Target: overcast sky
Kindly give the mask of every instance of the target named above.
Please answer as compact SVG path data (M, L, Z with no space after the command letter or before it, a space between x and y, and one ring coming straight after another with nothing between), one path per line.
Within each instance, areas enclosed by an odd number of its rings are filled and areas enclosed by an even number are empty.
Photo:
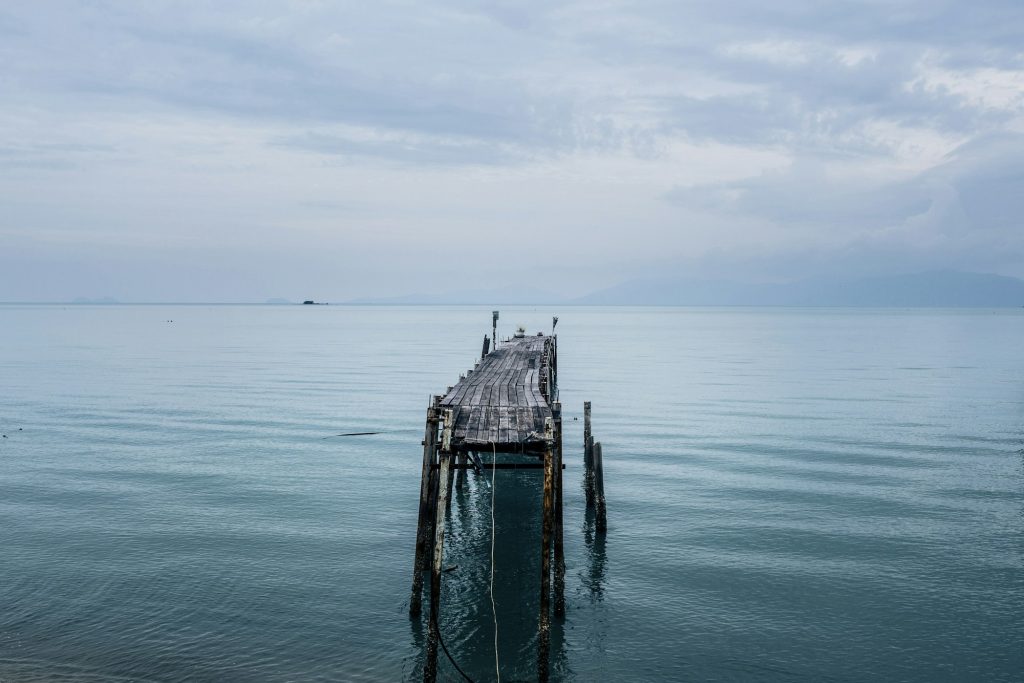
M573 296L638 275L662 274L756 281L953 268L1024 276L1024 4L1019 0L647 2L638 1L378 2L259 1L203 2L35 0L5 3L0 12L0 300L64 300L82 296L157 301L261 301L269 297L339 301L355 297L495 287L521 283Z

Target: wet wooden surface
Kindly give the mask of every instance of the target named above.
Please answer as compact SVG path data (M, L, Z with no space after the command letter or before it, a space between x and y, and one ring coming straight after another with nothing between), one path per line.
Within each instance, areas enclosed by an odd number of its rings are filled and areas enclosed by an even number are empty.
M552 336L528 336L508 340L486 355L475 369L450 390L441 400L441 406L455 411L454 448L486 450L493 447L499 450L530 450L543 436L545 418L552 415L545 382L554 346Z

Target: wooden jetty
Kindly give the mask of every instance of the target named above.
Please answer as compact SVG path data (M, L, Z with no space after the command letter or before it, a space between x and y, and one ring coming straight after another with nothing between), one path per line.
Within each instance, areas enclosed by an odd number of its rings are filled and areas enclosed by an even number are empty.
M436 681L439 629L438 625L446 516L450 506L450 495L456 471L462 481L467 469L535 469L542 470L540 602L538 652L538 679L546 682L549 668L551 612L561 618L565 609L564 590L562 412L558 396L558 368L557 335L527 335L521 330L491 350L489 337L485 336L480 361L443 395L435 395L427 411L423 451L419 511L410 612L413 617L421 613L424 574L430 570L430 613L424 681ZM590 402L585 405L585 477L588 505L596 505L598 530L605 529L600 444L595 444L590 432ZM482 465L479 453L491 455L492 464ZM592 493L600 482L601 494ZM495 333L498 313L494 314Z

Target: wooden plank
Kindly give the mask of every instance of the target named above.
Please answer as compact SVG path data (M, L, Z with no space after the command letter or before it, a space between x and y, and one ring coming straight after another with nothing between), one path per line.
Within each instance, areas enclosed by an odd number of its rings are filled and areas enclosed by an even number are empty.
M526 380L524 384L524 396L526 401L526 405L531 406L537 405L534 393L533 387L535 380L535 375L536 371L532 369L528 370Z
M489 385L486 383L480 383L474 387L473 395L471 401L471 405L479 407L480 406L486 404L486 397Z
M466 440L477 440L477 438L482 417L481 410L478 406L470 407L471 415L467 431Z
M466 424L468 417L468 411L463 410L460 404L453 407L453 423L454 425L453 438L458 439L465 438L466 432Z
M460 405L464 403L464 398L466 394L472 387L477 379L473 376L477 373L474 373L459 382L455 389L452 404L456 404Z
M528 441L531 432L535 427L533 415L531 409L527 407L519 407L517 410L518 432L517 437L520 444Z
M509 432L509 412L507 406L498 409L498 443L510 443Z
M489 418L488 423L488 432L487 441L495 443L499 443L499 417L497 408L490 406L487 409Z
M528 440L531 434L542 432L545 418L551 415L547 397L540 391L540 378L547 375L547 363L551 342L549 337L512 338L484 357L475 370L464 378L443 397L442 404L456 411L454 440L482 444L492 442L509 446L514 446Z

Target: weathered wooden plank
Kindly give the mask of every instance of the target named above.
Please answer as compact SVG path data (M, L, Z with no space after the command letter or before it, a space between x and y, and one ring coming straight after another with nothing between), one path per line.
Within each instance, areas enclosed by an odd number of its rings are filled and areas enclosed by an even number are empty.
M493 407L488 407L489 422L488 427L489 427L487 440L490 442L497 443L499 442L499 412L497 408Z
M498 408L498 443L510 443L509 432L509 411L507 407Z
M524 385L524 394L525 404L528 406L536 406L536 401L534 394L533 385L535 381L535 375L536 371L532 369L528 369Z
M474 443L495 443L513 447L529 439L531 434L543 432L544 418L552 416L547 398L541 390L540 379L548 377L548 365L552 348L551 339L547 337L512 338L486 355L472 373L465 377L442 398L441 404L454 410L456 414L454 440Z
M483 397L488 385L483 382L474 385L472 395L468 401L470 405L479 406L483 401Z
M470 413L467 423L466 435L462 438L465 440L474 440L478 429L481 417L479 407L472 406L467 408Z
M469 411L464 409L460 404L453 407L454 419L454 426L453 437L456 439L460 439L465 438L467 430L467 423L469 415Z

